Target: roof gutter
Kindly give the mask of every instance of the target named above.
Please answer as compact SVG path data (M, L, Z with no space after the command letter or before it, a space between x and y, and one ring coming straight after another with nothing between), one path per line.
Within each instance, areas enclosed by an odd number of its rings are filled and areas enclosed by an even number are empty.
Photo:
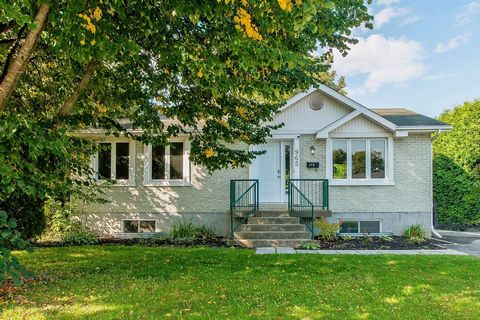
M442 131L442 129L437 129L436 133L435 134L431 139L432 144L438 137L441 133Z

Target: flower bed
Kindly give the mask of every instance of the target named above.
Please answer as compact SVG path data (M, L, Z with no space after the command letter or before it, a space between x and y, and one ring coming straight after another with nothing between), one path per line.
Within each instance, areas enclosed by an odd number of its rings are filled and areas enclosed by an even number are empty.
M414 243L409 241L405 238L400 236L374 237L364 236L366 237L341 237L331 240L326 240L318 238L313 242L319 245L319 249L346 250L353 250L357 249L366 250L407 250L430 249L445 249L440 246L443 243L434 239L427 239L423 242L419 243Z

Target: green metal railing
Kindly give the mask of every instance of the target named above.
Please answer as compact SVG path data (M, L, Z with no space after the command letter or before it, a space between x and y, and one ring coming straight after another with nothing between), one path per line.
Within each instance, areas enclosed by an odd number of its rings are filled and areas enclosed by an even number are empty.
M235 230L241 225L247 221L248 217L258 211L259 205L259 183L258 179L237 179L230 181L230 211L231 215L230 238L233 240ZM238 219L237 223L235 223L235 219Z
M329 190L328 179L290 179L288 183L288 209L292 216L298 216L303 224L304 223L310 231L313 240L314 234L315 212L317 210L329 210Z

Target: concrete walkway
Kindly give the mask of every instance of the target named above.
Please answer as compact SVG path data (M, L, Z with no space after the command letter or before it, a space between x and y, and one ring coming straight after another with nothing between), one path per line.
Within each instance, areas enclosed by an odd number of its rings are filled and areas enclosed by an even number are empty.
M450 230L437 230L442 236L442 240L450 242L441 245L447 248L458 251L474 256L480 256L480 233L474 232L448 231Z
M433 250L314 250L294 249L290 247L258 247L256 250L256 254L312 254L335 255L345 254L368 255L382 255L386 254L401 255L466 255L469 253L466 253L451 249Z

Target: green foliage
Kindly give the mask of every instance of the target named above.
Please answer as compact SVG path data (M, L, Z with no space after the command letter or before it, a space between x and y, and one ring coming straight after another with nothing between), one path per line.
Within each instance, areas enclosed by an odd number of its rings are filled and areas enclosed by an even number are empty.
M65 0L38 2L14 0L0 2L0 60L2 64L2 78L12 78L9 68L31 28L40 3L49 5L48 20L37 43L32 48L33 54L4 108L0 108L0 209L18 221L18 229L28 238L36 236L44 229L43 204L48 196L65 203L72 198L89 201L98 194L84 189L94 183L88 164L94 147L88 142L71 134L90 127L105 129L107 134L122 135L147 143L166 145L171 136L186 135L191 139L190 160L211 170L247 165L260 152L231 148L237 143L262 144L276 126L265 126L284 102L285 97L321 83L343 89L344 81L329 70L334 48L345 55L355 42L351 30L362 25L372 27L365 2L337 0L325 2L309 0L295 2L290 10L281 7L277 1L263 3L236 1L69 1ZM125 121L135 129L143 128L143 133L134 136L122 125ZM87 66L96 66L92 77L84 82ZM310 55L320 47L324 49L319 57ZM165 124L164 116L179 121ZM67 102L74 98L72 107L65 109Z
M403 235L407 240L408 241L412 243L421 243L425 241L426 239L426 234L423 228L420 224L416 224L411 226L410 226L404 230Z
M302 244L302 249L311 250L317 250L321 248L321 246L316 242L308 242L303 245Z
M343 179L347 178L347 154L345 150L339 149L335 149L333 152L333 162L334 178L337 179Z
M183 239L204 238L210 238L215 237L215 231L211 228L205 224L199 225L195 225L191 219L183 219L175 223L172 228L170 232L170 236L174 239L179 239L179 238Z
M66 245L90 245L98 243L98 238L93 232L82 226L80 222L72 222L71 226L67 231L63 233L62 238L62 243Z
M386 242L390 242L394 241L393 237L388 235L380 235L379 239L382 241Z
M336 239L337 239L337 234L340 229L340 224L338 223L328 223L327 219L323 217L323 218L319 219L315 221L315 225L320 228L319 234L319 238L324 240L327 241L332 241Z
M17 225L15 219L9 218L6 212L0 209L0 287L9 279L11 278L16 286L21 284L21 278L27 274L25 268L20 265L18 259L10 253L12 249L30 249L27 242L22 238L20 233L16 229Z
M43 234L35 239L39 242L56 242L68 245L86 245L99 243L96 235L82 224L81 222L73 219L74 212L71 206L62 204L62 203L51 198L48 198L44 205L44 209L47 226Z
M442 133L435 141L433 145L434 158L433 163L433 185L438 221L445 224L456 225L471 225L480 223L480 204L478 200L480 193L480 100L475 100L455 107L442 113L438 119L452 125L453 129L449 132Z

